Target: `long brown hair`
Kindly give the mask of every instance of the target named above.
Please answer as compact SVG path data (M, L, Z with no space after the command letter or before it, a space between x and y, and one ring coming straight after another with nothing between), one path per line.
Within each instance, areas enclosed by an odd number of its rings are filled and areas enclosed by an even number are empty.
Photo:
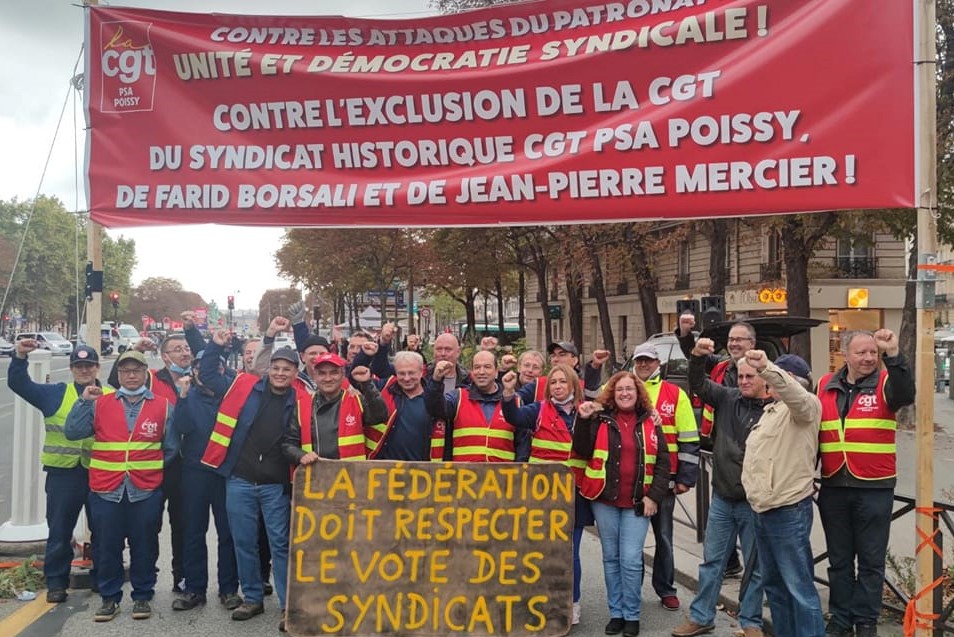
M614 398L616 384L624 378L631 378L635 383L637 394L637 398L635 409L637 412L642 411L647 412L651 410L653 406L646 389L643 383L634 373L626 371L620 371L613 375L604 386L596 401L603 405L605 409L615 411L616 405Z
M555 372L562 372L570 386L570 389L573 394L573 401L574 407L578 407L581 401L581 396L582 392L576 371L570 366L566 364L555 364L547 375L547 384L544 397L548 400L552 399L551 388L551 378Z

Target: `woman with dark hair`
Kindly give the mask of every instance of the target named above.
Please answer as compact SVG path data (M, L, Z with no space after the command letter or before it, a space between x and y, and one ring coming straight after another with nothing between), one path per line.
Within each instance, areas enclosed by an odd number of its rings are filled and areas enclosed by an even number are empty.
M610 378L597 400L580 404L573 433L573 452L587 462L578 483L581 494L590 499L601 542L605 582L610 619L604 631L608 636L623 633L624 637L636 637L639 633L644 542L649 526L649 518L656 513L660 501L665 497L669 479L669 459L659 418L641 381L632 372L619 372Z
M532 431L529 462L558 462L574 467L571 458L573 425L582 394L580 381L574 369L567 364L555 364L547 376L543 399L521 407L514 398L518 377L515 372L509 372L502 377L503 390L502 413L507 422L517 428ZM581 574L580 545L584 527L593 525L594 521L590 503L577 492L575 506L575 522L573 540L573 561L574 567L572 624L579 624L581 617ZM583 462L577 459L578 464L582 468Z

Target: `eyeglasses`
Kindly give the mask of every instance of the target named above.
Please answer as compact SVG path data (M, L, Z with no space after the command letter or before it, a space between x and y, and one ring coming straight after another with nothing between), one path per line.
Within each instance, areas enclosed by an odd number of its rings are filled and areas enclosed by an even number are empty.
M750 337L729 337L728 340L729 343L737 343L750 342L754 340Z
M119 368L117 372L121 375L137 375L145 373L146 368L138 367L133 367L129 368Z
M188 352L191 352L190 348L186 346L178 346L178 347L167 349L164 353L170 354L168 353L180 354Z
M648 358L635 358L635 364L639 365L641 364L646 365L658 362L658 359Z

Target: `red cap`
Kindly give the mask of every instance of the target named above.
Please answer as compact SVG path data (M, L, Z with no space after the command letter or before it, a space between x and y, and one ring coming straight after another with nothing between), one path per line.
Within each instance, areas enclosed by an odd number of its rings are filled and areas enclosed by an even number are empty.
M346 361L336 354L328 352L319 355L312 360L315 367L316 367L322 364L331 364L337 367L341 367L342 368L346 366Z

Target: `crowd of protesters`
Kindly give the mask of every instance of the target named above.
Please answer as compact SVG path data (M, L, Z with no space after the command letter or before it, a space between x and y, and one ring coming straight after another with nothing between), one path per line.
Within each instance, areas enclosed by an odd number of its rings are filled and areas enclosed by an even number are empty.
M461 345L452 333L437 335L429 363L415 334L396 352L396 327L387 323L375 337L359 331L339 348L308 330L300 302L284 317L273 317L263 337L236 344L227 330L217 330L207 343L185 312L183 333L155 343L145 338L119 357L105 385L98 380L99 356L94 349L79 345L69 358L73 382L41 384L28 378L26 358L38 345L30 339L19 340L8 377L9 387L43 413L47 429L41 461L46 472L48 539L44 563L49 603L67 600L74 524L85 506L92 530L93 581L103 601L93 620L107 622L119 614L124 582L123 553L128 544L133 619L151 617L163 511L168 510L176 612L205 605L209 587L207 532L211 513L216 528L217 598L238 622L260 615L272 590L285 610L290 510L290 469L322 459L564 463L576 478L572 625L581 622L580 543L585 527L595 523L601 545L608 618L605 634L635 637L640 631L644 542L651 527L655 538L651 585L665 610L680 610L674 577L672 533L675 500L698 482L700 434L687 392L663 378L659 354L650 342L634 348L634 370L605 374L609 351L597 350L584 360L573 342L551 342L546 352L498 353L495 338L484 339L467 368L461 362ZM809 365L791 353L772 361L757 347L754 327L739 321L728 332L727 357L717 357L713 340L696 337L694 317L684 314L675 333L689 358L689 390L705 402L701 430L713 447L713 493L697 590L685 621L670 631L676 637L712 632L719 590L739 538L746 571L739 599L739 622L746 637L761 635L763 596L768 600L776 635L876 635L895 476L895 411L914 401L914 381L891 330L844 334L845 367L821 378L814 393ZM811 547L812 499L820 459L821 483L818 504L828 546L831 591L827 626L815 586ZM275 336L291 329L297 348L275 348ZM151 371L143 353L157 349L164 367Z

